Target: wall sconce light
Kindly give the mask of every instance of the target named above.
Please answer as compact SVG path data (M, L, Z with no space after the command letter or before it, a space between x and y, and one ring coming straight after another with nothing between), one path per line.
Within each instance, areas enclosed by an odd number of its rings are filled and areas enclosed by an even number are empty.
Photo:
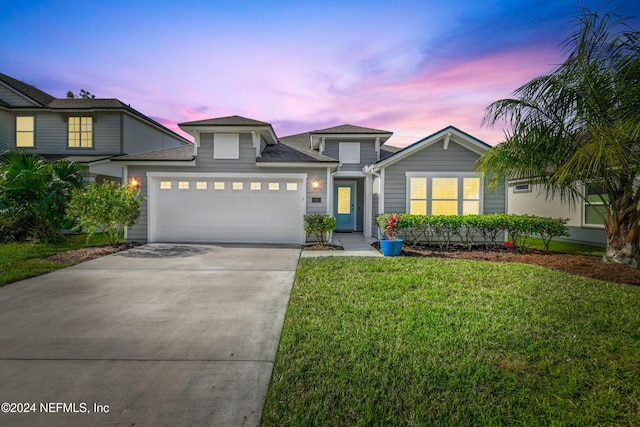
M134 177L130 179L129 183L130 187L134 189L138 189L140 187L140 183L138 179Z
M312 183L312 187L314 191L317 191L319 188L320 184L318 180L314 180Z

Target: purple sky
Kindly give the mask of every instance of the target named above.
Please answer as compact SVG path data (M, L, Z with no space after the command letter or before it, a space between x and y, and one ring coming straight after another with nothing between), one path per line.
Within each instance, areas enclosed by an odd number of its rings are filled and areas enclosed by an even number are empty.
M559 45L572 30L579 3L573 0L537 1L420 0L416 1L174 1L58 1L0 0L0 72L25 81L59 98L84 88L101 98L117 98L178 132L177 123L236 114L272 123L279 137L346 123L394 131L390 144L404 146L451 124L493 145L502 139L502 129L481 128L480 123L487 104L510 95L513 90L562 61ZM618 8L622 15L640 16L640 5L630 0L603 4L600 9L608 11ZM598 0L582 0L584 5L595 10Z

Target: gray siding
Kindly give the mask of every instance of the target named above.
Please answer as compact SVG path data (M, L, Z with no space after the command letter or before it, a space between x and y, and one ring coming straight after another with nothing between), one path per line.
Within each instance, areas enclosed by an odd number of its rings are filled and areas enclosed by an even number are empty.
M164 132L138 119L127 114L121 113L122 126L123 132L123 152L129 154L179 146L181 143L179 139Z
M360 164L343 164L340 171L360 171L363 166L372 164L377 161L377 155L375 151L375 142L368 140L327 140L325 143L325 150L323 154L332 158L339 159L339 142L360 142Z
M39 112L35 114L35 148L31 150L36 153L47 154L77 154L81 155L108 154L116 154L121 153L120 146L120 121L118 113L99 113L94 120L94 132L93 148L68 148L68 125L66 119L61 113ZM15 136L11 136L11 146L15 146Z
M475 165L480 156L451 140L447 150L444 150L442 142L437 142L385 168L384 197L385 204L384 213L401 213L406 211L406 172L474 172ZM483 213L500 213L505 212L505 191L503 186L491 191L485 186L483 197Z
M11 90L2 84L0 84L0 100L4 101L8 104L12 106L28 107L35 106L39 105L33 102Z
M14 139L15 139L14 131L15 121L15 116L11 113L6 111L0 110L0 150L4 150L10 147L15 145Z

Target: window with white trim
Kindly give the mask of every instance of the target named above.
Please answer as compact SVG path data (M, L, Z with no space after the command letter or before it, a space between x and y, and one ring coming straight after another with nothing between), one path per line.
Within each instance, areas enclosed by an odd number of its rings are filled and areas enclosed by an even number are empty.
M608 196L603 188L596 186L586 186L584 206L584 213L583 224L588 226L601 227L605 227L602 218L606 218L606 208L605 204L608 200Z
M360 164L360 143L354 142L356 143L346 142L339 142L339 159L340 163L347 164Z
M35 120L34 116L17 116L16 119L16 147L34 147L35 141Z
M213 155L214 159L239 159L239 134L235 134L215 133L214 136L213 151Z
M68 130L68 146L74 148L91 148L93 145L93 128L92 117L69 117Z
M408 177L407 182L407 211L412 214L425 215L456 215L479 214L481 207L481 191L480 178L473 176L436 176L415 174Z

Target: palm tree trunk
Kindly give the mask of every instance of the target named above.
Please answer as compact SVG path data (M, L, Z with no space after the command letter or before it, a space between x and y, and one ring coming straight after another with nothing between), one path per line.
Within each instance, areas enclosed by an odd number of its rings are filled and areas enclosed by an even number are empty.
M639 242L639 236L637 228L637 223L638 211L634 210L624 214L617 223L611 219L610 215L605 229L607 236L607 243L606 252L603 258L603 262L615 262L621 264L629 265L637 269L640 263Z

